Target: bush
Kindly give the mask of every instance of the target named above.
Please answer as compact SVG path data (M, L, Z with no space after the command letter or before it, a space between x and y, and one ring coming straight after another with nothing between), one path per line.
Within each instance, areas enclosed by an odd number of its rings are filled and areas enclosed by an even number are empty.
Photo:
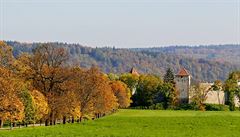
M158 104L154 104L148 107L148 109L157 110L165 110L164 107L163 103L156 103Z
M164 104L162 103L157 103L155 106L157 110L164 110L165 108L164 109Z
M225 105L213 104L205 104L205 109L208 111L228 111L229 110L229 106Z
M175 108L177 109L175 110L198 110L196 105L192 103L188 104L181 104Z

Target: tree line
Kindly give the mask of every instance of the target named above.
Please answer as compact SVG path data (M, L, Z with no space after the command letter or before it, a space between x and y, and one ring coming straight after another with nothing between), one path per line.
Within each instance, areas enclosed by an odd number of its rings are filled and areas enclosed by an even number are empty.
M98 68L93 66L89 69L84 69L77 66L72 66L68 65L69 56L67 50L63 48L59 48L55 47L50 44L43 44L35 48L31 54L25 53L16 58L15 59L12 53L12 48L2 41L0 43L0 126L2 127L4 123L10 123L10 126L23 125L27 126L29 124L42 123L44 122L46 126L55 124L60 121L64 124L68 121L73 123L76 121L80 122L84 119L94 119L114 112L119 108L127 108L130 104L130 91L126 84L118 80L110 80L107 75L101 72Z
M238 103L234 100L238 99L239 104L240 102L240 71L235 71L229 74L228 79L224 81L216 80L210 87L209 84L205 84L200 82L192 83L189 90L189 103L181 103L179 99L179 92L177 89L176 84L174 80L175 76L172 69L168 68L165 73L163 79L159 76L148 74L143 74L139 76L133 74L127 73L120 75L110 73L108 78L112 79L119 80L127 84L128 88L131 89L132 96L131 97L132 102L130 108L147 109L158 109L165 110L163 109L180 110L203 110L201 111L210 110L224 110L228 109L231 111L237 110L235 109L240 107L234 103ZM213 91L219 93L220 91L224 91L226 99L224 106L220 102L217 104L206 104L207 95L209 91ZM220 101L219 98L218 96L218 101Z

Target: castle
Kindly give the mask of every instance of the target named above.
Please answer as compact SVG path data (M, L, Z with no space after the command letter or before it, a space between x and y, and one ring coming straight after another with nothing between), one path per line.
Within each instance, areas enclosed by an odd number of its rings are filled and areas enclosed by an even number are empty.
M193 95L194 93L191 92L191 76L189 72L184 68L181 68L177 74L175 76L174 80L176 84L176 88L179 94L179 102L182 103L190 103ZM199 83L201 87L203 87L205 91L203 92L207 93L205 95L206 99L205 99L204 103L213 104L220 104L224 105L226 101L227 95L223 90L215 91L213 91L211 87L212 87L213 83ZM234 97L235 106L238 107L240 106L239 100L237 96ZM139 74L136 69L132 68L130 72L132 74L139 76ZM238 82L239 87L240 86L240 82ZM134 94L136 89L135 88L133 93Z
M190 103L191 101L192 95L195 93L191 93L191 76L185 68L182 68L177 74L175 77L175 81L177 90L179 93L179 102L182 103ZM199 83L200 85L204 90L206 99L205 99L204 103L213 104L220 104L224 105L226 101L227 95L223 90L215 91L213 91L211 87L212 87L213 83ZM238 107L240 106L239 100L237 96L235 96L234 99L235 106ZM240 86L240 82L238 82L239 87Z

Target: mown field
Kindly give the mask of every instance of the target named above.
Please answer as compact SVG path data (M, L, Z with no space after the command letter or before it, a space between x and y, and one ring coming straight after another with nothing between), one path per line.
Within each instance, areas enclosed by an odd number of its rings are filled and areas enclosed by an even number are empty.
M120 110L120 111L110 116L105 117L97 120L91 121L86 121L82 123L69 124L65 125L60 125L49 127L32 127L19 129L15 129L11 131L7 130L0 130L0 137L56 137L74 137L78 136L87 137L122 137L120 136L129 137L149 137L147 136L156 137L240 137L240 111L232 112L216 112L184 111L171 111L149 110Z

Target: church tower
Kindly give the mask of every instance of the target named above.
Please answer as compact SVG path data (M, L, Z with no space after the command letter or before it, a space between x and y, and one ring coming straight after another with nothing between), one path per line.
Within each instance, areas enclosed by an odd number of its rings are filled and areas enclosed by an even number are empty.
M190 87L191 81L191 77L187 70L184 68L182 68L178 73L175 78L176 87L178 92L179 92L179 99L180 103L189 103L189 100L190 96L189 98Z

